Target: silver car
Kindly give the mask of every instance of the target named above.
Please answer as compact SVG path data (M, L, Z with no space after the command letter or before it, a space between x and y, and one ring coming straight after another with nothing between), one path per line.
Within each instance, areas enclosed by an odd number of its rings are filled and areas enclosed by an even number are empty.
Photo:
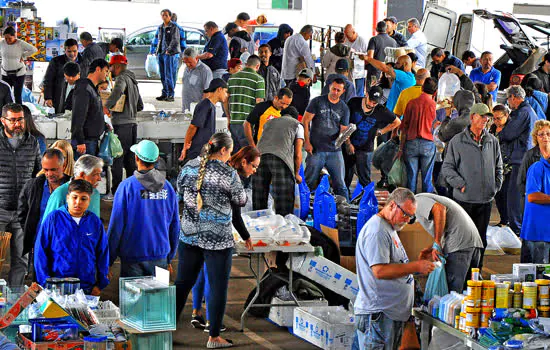
M147 56L150 51L151 44L154 38L158 26L149 26L140 29L128 35L126 39L125 50L128 61L128 68L133 71L138 79L149 79L145 71L145 64ZM182 25L182 27L185 31L187 47L194 47L200 52L202 52L207 39L202 29Z

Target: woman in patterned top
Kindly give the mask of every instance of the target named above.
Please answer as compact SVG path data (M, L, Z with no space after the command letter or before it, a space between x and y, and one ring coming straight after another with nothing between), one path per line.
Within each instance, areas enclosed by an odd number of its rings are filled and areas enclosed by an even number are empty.
M183 199L183 210L181 224L180 243L178 249L179 261L176 285L177 289L176 308L178 319L183 309L189 293L197 278L204 262L206 262L208 279L210 283L210 293L207 303L209 309L210 327L207 348L224 348L233 346L231 342L220 337L220 330L225 310L234 241L231 225L232 217L231 205L244 206L247 198L237 172L226 163L230 158L233 147L232 137L225 133L215 133L203 148L201 157L189 161L178 176L178 191Z

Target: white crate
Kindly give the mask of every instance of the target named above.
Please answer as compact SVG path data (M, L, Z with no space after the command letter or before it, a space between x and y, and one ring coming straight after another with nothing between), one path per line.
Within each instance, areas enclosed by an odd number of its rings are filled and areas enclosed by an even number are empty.
M334 306L325 306L323 307L298 307L294 309L294 324L293 331L295 335L325 350L346 350L351 349L354 337L354 316L352 312L344 310L342 307ZM346 321L335 321L335 318L341 314ZM330 316L326 313L330 311Z
M294 309L297 307L277 306L272 306L268 317L271 321L280 326L285 327L293 327L293 321ZM305 307L328 306L328 301L325 299L319 299L321 300L316 300L300 301L300 306ZM292 301L284 301L276 297L273 297L271 303L274 304L286 304L291 305L295 303Z

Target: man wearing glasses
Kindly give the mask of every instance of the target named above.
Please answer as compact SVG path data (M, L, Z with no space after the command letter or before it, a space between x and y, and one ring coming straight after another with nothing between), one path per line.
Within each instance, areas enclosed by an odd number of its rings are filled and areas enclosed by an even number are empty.
M414 298L414 280L412 274L416 273L427 274L434 270L434 264L429 260L430 254L428 248L422 251L417 261L411 263L397 233L409 222L415 218L417 203L415 196L408 188L396 188L389 197L386 206L376 215L367 221L360 234L357 241L356 252L357 272L359 284L359 292L353 308L356 316L356 336L355 341L360 349L382 348L381 343L384 349L395 349L399 348L404 325L410 316Z
M483 256L487 243L486 233L490 218L492 202L496 193L500 190L503 182L503 163L498 140L485 129L489 117L493 115L487 105L479 103L472 106L470 113L471 125L463 131L452 138L448 145L447 151L440 174L453 189L452 195L455 200L470 216L477 228L483 243L483 248L480 258L479 269L483 264Z
M441 256L445 256L445 269L449 291L462 292L466 286L465 283L470 277L471 268L477 268L479 263L480 250L484 246L474 223L463 208L451 199L430 193L421 193L416 195L417 205L416 217L418 221L429 234L435 238L432 246L427 248L430 252L434 261L441 261Z
M0 133L0 172L4 175L0 177L0 231L12 233L10 244L11 267L8 277L8 285L13 286L23 285L28 263L28 256L23 256L23 248L24 238L22 229L18 219L17 210L18 197L24 184L41 169L41 161L38 141L26 131L26 127L22 105L10 103L2 107L2 129Z

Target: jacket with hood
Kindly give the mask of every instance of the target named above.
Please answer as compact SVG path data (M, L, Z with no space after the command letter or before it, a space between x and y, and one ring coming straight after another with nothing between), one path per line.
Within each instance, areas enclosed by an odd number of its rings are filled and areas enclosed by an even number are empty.
M501 188L503 180L503 164L498 140L484 129L482 133L481 145L474 141L470 133L469 127L456 136L449 142L447 151L442 165L441 174L446 182L453 188L453 198L458 201L479 204L491 202L496 194ZM465 192L460 191L465 186Z
M280 73L282 69L282 64L284 45L284 36L286 33L290 33L290 35L293 35L293 29L287 24L280 24L278 31L277 36L269 41L268 44L271 47L272 55L270 58L270 65L275 67Z
M470 125L470 110L474 103L474 95L471 91L463 90L459 90L453 98L453 103L459 114L454 120L447 116L442 122L439 128L439 139L443 142L447 143L456 135L464 130L468 126Z
M255 52L255 42L251 38L249 34L244 30L242 30L237 32L232 36L229 44L229 48L230 58L240 58L241 54L243 53L242 49L246 49L252 56Z
M123 181L119 186L115 194L110 224L108 230L110 259L109 265L113 264L118 256L122 261L130 263L164 259L169 263L174 257L177 250L180 228L177 196L173 188L162 173L155 169L145 172L135 171L133 176Z
M22 188L27 181L36 175L41 168L41 157L38 142L36 138L28 133L25 133L19 143L18 147L14 149L8 140L3 127L0 127L0 177L3 181L0 181L0 209L8 211L13 211L17 210L18 198Z
M66 182L60 186L50 194L47 205L42 218L42 223L49 214L58 209L66 205L67 201L68 187L69 189L70 182ZM100 212L100 194L98 190L94 188L90 199L90 203L88 209L92 213L93 213L99 217L101 217Z
M71 130L72 140L76 140L78 145L83 144L88 140L98 140L104 131L105 125L104 121L103 106L98 90L91 80L86 77L76 81L73 93L73 109L71 123Z
M501 142L509 144L510 159L508 164L520 165L524 155L528 148L532 146L532 141L531 132L537 119L537 117L534 111L525 100L518 107L510 113L509 119L506 125L500 133L498 138Z
M34 262L37 282L43 285L49 277L75 277L80 279L80 286L88 294L94 286L104 289L109 283L108 276L108 269L109 253L107 243L107 238L101 219L87 210L78 224L69 213L66 205L48 216L41 225L34 248Z
M23 254L26 254L31 251L34 246L36 236L42 219L40 215L41 203L43 196L46 179L45 175L43 174L35 178L30 179L23 188L19 196L18 215L19 221L24 233L24 243ZM70 180L69 176L64 174L61 183L66 183ZM47 214L44 211L44 216Z
M126 95L126 98L123 111L121 112L112 112L111 120L113 125L132 124L137 124L136 118L137 112L143 110L143 102L139 92L138 83L133 72L126 69L119 74L116 78L114 87L106 103L106 107L109 109L113 108L122 95Z
M258 71L258 73L264 78L265 84L265 97L266 101L272 101L277 94L282 85L282 81L281 76L279 72L276 68L270 65L266 67L262 62Z
M350 52L350 47L347 46L341 43L340 43L333 46L325 52L321 61L323 69L324 67L326 71L326 76L336 73L336 62L345 57L348 61L348 66L352 66L349 58Z
M166 54L166 51L170 56L181 53L181 46L180 29L178 25L171 21L166 27L162 24L158 27L153 40L151 44L150 50L150 54Z

